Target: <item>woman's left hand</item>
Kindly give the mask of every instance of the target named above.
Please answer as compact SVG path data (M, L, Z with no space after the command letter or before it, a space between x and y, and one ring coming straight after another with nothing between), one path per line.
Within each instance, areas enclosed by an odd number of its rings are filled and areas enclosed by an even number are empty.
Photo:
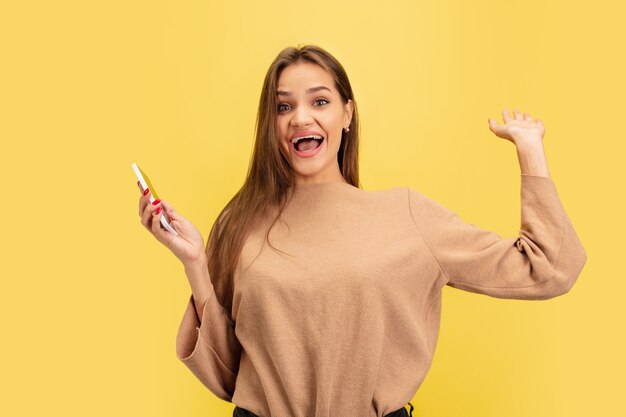
M535 143L541 143L546 130L540 119L535 120L527 113L522 114L516 109L513 110L514 117L512 118L506 109L502 112L504 124L499 126L493 119L489 118L489 128L498 137L509 140L517 146Z

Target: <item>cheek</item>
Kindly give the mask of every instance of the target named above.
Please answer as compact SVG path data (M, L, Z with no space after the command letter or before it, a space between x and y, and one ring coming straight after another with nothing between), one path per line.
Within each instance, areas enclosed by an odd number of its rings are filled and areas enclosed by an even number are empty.
M341 138L343 125L341 120L335 118L327 124L327 126L330 131L328 133L338 140Z
M333 134L333 135L327 145L332 154L333 153L339 152L338 151L341 145L341 141L342 141L341 135Z
M288 130L285 124L279 122L277 125L276 129L278 137L277 139L281 147L285 147L285 141L287 137L288 131Z

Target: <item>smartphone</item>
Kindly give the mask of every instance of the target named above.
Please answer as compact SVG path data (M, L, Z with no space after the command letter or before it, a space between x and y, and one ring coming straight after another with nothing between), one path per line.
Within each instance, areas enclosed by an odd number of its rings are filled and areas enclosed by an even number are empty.
M136 163L133 163L132 166L133 170L139 181L143 192L147 188L151 189L149 194L150 204L159 198L153 186L145 172L140 169ZM162 213L160 221L163 227L167 230L175 235L178 235L177 231L171 226L169 217L166 215L165 210L162 210Z

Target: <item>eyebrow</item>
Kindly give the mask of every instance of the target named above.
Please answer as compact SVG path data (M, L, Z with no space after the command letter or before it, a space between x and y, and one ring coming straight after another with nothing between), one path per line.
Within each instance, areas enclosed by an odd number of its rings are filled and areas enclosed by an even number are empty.
M327 87L325 86L316 86L318 87L313 87L306 90L307 95L308 94L321 90L326 90L330 92L332 91ZM293 94L290 92L282 91L278 90L276 93L277 96L283 95L286 96L290 96Z

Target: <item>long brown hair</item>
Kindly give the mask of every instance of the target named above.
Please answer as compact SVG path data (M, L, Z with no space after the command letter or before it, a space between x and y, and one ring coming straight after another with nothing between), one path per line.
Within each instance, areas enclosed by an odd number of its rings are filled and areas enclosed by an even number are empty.
M301 62L307 62L319 65L331 75L344 105L351 99L354 106L349 132L342 131L342 139L338 153L338 161L340 170L347 183L359 188L358 161L359 122L356 104L350 83L343 67L332 55L320 47L312 44L296 47L287 47L280 52L271 64L266 74L262 89L255 128L255 141L253 153L244 184L221 211L211 229L206 247L209 273L217 297L227 313L231 316L233 292L233 276L246 238L258 218L266 213L269 207L278 208L278 213L272 223L272 227L288 202L290 186L294 185L294 180L289 162L280 151L277 130L277 108L276 91L279 78L283 70L289 65ZM266 241L269 235L269 229L265 236Z

